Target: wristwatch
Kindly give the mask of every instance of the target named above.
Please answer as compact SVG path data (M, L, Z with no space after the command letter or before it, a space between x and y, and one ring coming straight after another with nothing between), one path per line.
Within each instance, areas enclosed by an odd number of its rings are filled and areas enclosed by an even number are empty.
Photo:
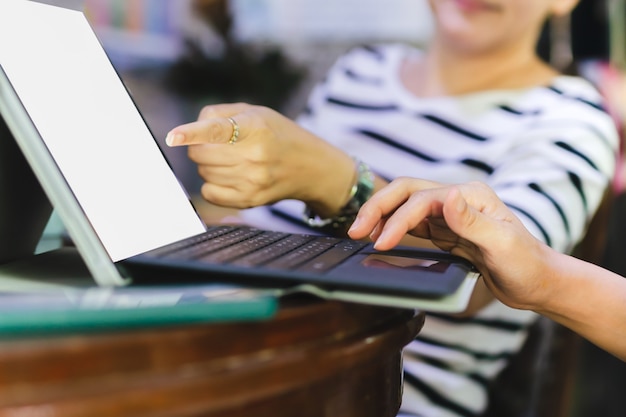
M342 208L336 216L329 218L321 218L316 214L307 206L305 210L304 217L305 222L311 227L318 228L325 228L338 229L345 226L353 221L362 205L371 197L374 191L374 175L368 165L354 157L356 168L357 180L351 189L349 201Z

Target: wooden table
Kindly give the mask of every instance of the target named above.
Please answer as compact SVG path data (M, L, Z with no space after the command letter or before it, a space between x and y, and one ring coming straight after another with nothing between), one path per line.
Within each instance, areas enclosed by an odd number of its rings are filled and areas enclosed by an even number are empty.
M303 297L284 300L276 317L268 321L193 325L112 332L98 332L0 340L0 416L14 417L203 416L383 417L395 416L401 400L401 350L421 329L425 317L413 311L325 301Z

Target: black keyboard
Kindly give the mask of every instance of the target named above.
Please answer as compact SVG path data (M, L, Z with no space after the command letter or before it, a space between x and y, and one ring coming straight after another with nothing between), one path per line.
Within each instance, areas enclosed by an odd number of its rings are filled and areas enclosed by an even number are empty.
M227 263L240 266L259 267L278 269L313 271L324 272L337 265L364 247L366 243L352 240L333 237L268 231L247 226L231 226L222 225L210 227L206 233L176 243L152 252L153 255L168 258L205 261L211 263Z

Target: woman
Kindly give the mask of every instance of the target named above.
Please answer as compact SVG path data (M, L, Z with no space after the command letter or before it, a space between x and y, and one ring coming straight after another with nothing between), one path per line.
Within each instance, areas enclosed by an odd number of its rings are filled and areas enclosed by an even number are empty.
M402 176L418 177L446 183L476 180L488 183L535 237L562 253L570 250L582 236L587 219L594 213L613 174L617 135L610 117L603 111L598 93L581 78L561 76L537 57L534 49L543 23L549 16L569 13L577 0L430 0L436 27L430 46L424 51L397 44L358 48L342 56L312 93L307 110L297 124L269 109L240 103L206 106L197 122L172 129L166 140L170 146L189 145L188 152L203 179L202 196L214 204L241 208L254 207L288 199L304 201L311 225L325 225L336 232L345 230L364 201L394 178ZM535 313L511 309L496 301L486 287L479 285L463 318L431 314L418 338L404 350L405 383L402 411L422 416L477 416L486 408L488 384L523 343L527 327L535 318Z

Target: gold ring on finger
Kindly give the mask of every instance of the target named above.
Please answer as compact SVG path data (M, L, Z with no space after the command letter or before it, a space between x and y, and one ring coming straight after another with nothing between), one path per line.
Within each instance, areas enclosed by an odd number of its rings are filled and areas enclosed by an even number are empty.
M228 142L229 144L233 145L237 142L239 135L239 126L237 122L232 118L228 116L227 120L231 123L232 127L232 134Z

